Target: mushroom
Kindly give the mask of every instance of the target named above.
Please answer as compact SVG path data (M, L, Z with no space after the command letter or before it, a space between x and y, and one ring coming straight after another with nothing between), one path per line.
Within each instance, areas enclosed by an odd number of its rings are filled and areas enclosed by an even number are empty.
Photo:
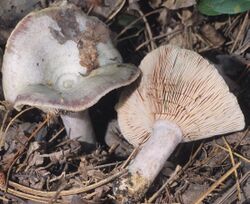
M81 141L94 144L95 140L87 109L94 104L102 97L110 91L129 84L139 76L140 72L135 66L128 64L122 64L122 60L120 55L113 45L110 38L110 32L107 26L95 17L90 17L86 15L79 9L70 5L64 5L64 6L48 8L28 14L17 26L12 33L7 43L3 61L3 86L5 98L8 101L19 111L24 105L34 106L46 112L55 113L60 113L68 135L72 138L80 137Z
M122 94L117 106L118 118L118 122L122 133L127 140L136 147L141 147L138 153L128 166L128 174L118 179L114 184L114 192L119 199L127 200L126 199L137 200L142 197L163 167L164 164L179 143L203 139L213 136L241 130L244 128L244 117L235 96L231 93L223 79L213 65L196 53L192 51L168 45L159 48L149 53L141 62L140 67L142 74L141 80L126 88Z

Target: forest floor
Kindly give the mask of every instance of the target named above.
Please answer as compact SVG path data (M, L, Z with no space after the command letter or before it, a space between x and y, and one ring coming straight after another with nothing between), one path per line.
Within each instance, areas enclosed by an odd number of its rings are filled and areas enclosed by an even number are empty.
M109 1L104 5L99 1L70 0L89 14L99 16L109 27L116 34L114 38L118 48L125 62L134 64L138 66L140 62L147 53L161 45L172 44L188 49L194 50L222 69L224 73L232 82L235 86L231 89L237 97L246 119L246 126L243 131L179 145L143 199L139 203L213 203L217 204L240 203L250 203L250 131L248 126L250 119L250 76L249 72L250 60L250 29L249 12L232 15L206 16L199 12L195 3L188 5L178 5L164 1L141 1L129 3L125 0ZM0 199L6 203L102 203L117 203L115 196L112 192L112 182L125 172L126 166L135 154L132 146L122 139L118 129L110 125L108 132L119 137L120 146L105 144L105 137L109 123L115 124L116 114L114 109L120 90L116 90L106 96L90 109L90 114L98 141L95 149L89 152L84 151L81 142L70 140L66 135L62 122L59 117L47 114L33 107L25 107L21 112L11 109L1 93L0 119L1 123L0 180ZM0 24L0 44L3 54L9 33L15 25L14 21L9 28ZM35 9L49 7L49 2L42 1Z

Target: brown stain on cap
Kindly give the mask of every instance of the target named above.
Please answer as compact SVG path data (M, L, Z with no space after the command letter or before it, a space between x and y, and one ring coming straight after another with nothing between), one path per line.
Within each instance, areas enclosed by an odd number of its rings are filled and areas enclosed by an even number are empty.
M83 16L81 11L74 7L69 7L64 9L60 9L56 12L51 12L50 16L56 21L61 30L59 31L53 28L50 28L50 31L53 36L60 44L64 44L67 40L71 40L77 43L77 47L79 51L79 62L81 66L86 67L89 72L99 66L98 57L98 52L96 47L98 43L102 42L106 44L110 37L110 32L107 26L103 23L97 19L85 16ZM79 25L76 19L76 14L82 15L83 18L88 18L86 25L86 30L83 32L80 31Z
M52 25L47 25L51 34L58 43L63 44L70 40L76 43L79 53L79 64L83 67L87 67L88 73L99 66L98 58L97 43L106 43L109 41L111 32L110 32L108 27L102 22L96 18L87 16L79 9L74 6L66 6L64 7L55 7L46 9L36 12L34 12L25 17L18 25L18 26L11 35L7 44L6 49L9 52L15 52L15 42L16 38L26 32L29 27L36 23L36 19L40 16L46 15L52 18L57 24L60 29L59 30L52 27ZM86 30L83 32L81 32L79 25L77 21L77 16L79 16L86 19Z

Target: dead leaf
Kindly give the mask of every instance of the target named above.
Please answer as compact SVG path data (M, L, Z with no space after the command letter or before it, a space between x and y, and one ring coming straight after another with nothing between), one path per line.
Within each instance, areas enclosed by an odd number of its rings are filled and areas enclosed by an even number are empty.
M44 163L44 158L42 157L41 156L39 152L33 152L35 153L31 155L28 162L28 167L26 169L29 167L33 166L34 165L38 166Z
M108 186L104 185L103 186L96 188L95 191L96 195L95 193L93 200L97 201L101 199L110 189Z
M150 0L149 2L151 7L154 9L157 8L159 8L162 3L162 0Z
M218 47L224 44L225 40L225 39L213 26L209 24L206 24L201 27L201 32L206 39L215 46Z
M0 186L3 187L4 186L6 182L6 178L4 172L0 171Z
M194 203L193 202L194 200L198 198L203 191L207 190L208 186L209 185L205 183L201 184L190 183L187 189L181 196L184 204Z
M13 153L8 153L10 154L6 154L4 155L2 160L1 161L1 167L5 173L6 172L7 172L12 163L15 158L15 155L17 154Z

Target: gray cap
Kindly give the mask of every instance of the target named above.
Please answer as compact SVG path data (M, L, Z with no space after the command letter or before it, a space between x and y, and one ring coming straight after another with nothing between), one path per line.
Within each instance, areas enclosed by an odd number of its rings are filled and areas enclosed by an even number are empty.
M140 71L135 66L128 64L122 64L121 56L115 48L110 38L110 32L107 26L95 17L89 17L80 10L73 6L62 6L60 7L52 7L31 13L19 22L8 40L4 56L3 65L3 87L6 100L12 103L15 108L19 109L24 105L30 105L35 106L45 111L55 111L59 110L76 111L84 110L96 103L100 98L112 90L130 84L140 75Z

